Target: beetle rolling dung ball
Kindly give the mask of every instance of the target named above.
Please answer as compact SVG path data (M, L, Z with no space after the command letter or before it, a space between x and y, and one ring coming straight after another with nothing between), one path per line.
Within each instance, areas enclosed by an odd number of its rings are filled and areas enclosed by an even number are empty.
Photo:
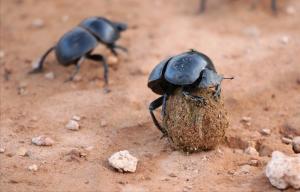
M169 140L172 146L176 150L181 150L187 152L193 152L213 149L224 140L225 132L228 127L228 122L227 113L224 108L223 98L217 100L213 97L214 91L209 88L196 89L191 93L194 95L203 97L205 101L204 105L196 102L186 97L182 93L181 88L178 88L169 98L166 104L166 113L163 119L163 125L166 129Z

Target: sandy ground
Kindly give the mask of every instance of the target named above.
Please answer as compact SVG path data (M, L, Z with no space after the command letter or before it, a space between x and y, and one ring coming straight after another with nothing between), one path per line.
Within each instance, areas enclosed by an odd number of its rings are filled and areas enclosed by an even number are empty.
M279 150L292 155L291 146L281 143L281 137L300 134L300 114L300 1L279 1L279 12L277 16L272 15L267 0L259 3L255 9L250 9L252 3L243 1L227 1L215 0L209 1L207 12L201 16L197 14L198 1L164 0L147 1L135 0L103 0L75 1L1 0L1 85L1 127L0 144L6 151L0 154L0 191L121 191L125 192L176 191L278 191L269 184L264 174L265 165L272 150ZM214 62L219 73L236 77L233 81L223 82L223 94L230 119L230 126L227 133L227 142L220 146L216 150L189 155L171 150L166 140L160 139L161 133L154 127L148 112L148 103L158 97L147 88L146 84L149 73L158 62L168 56L194 48L209 55ZM58 40L60 36L77 24L84 18L97 15L129 23L129 28L118 43L129 48L129 55L120 53L120 63L111 67L110 76L110 87L113 92L106 94L102 93L103 79L103 69L95 62L85 61L80 72L81 81L62 83L73 70L73 67L65 68L57 64L53 54L47 59L45 73L31 76L26 75L33 61ZM117 173L109 167L107 159L112 153L126 148L140 160L136 173L128 174ZM39 135L47 135L55 140L55 144L49 148L31 145L31 138ZM76 132L65 129L65 125L74 114L82 117L80 123L81 129ZM249 145L256 147L261 156L255 158L242 152ZM66 153L75 148L87 154L85 158L70 158ZM29 150L29 157L18 156L17 151L21 146ZM38 28L31 25L36 18L44 20L44 26ZM243 166L253 158L258 160L259 166ZM37 172L28 171L27 167L35 163L39 168ZM44 75L48 72L53 72L56 78L50 81ZM270 129L272 134L264 136L260 132L264 128ZM107 56L111 54L104 48L100 46L97 50ZM243 117L251 117L251 121L247 123L240 122ZM294 8L294 13L287 11L288 6Z

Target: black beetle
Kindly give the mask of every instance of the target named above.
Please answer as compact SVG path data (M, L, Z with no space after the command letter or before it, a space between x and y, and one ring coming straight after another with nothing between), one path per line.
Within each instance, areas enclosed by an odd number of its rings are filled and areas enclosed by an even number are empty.
M276 13L277 11L277 0L270 0L271 2L270 1L272 11L274 12L272 13ZM200 0L200 13L204 12L206 8L206 0ZM256 1L258 0L254 0Z
M205 101L203 97L199 96L195 96L190 93L190 91L196 88L206 88L215 87L215 91L214 96L216 100L220 97L221 89L221 81L224 79L234 79L232 78L225 78L217 73L214 65L208 56L192 49L192 50L183 53L166 59L159 63L152 71L149 77L148 82L148 86L153 92L162 96L150 103L149 108L150 114L155 125L163 134L163 136L167 136L167 131L159 124L153 112L156 109L162 105L162 115L165 115L166 102L169 95L171 95L174 90L182 86L182 93L185 97L190 99L198 103L205 105Z
M127 52L127 49L121 46L114 44L120 37L121 32L127 29L127 24L118 22L114 22L102 17L91 17L84 20L77 26L70 31L63 35L60 39L57 44L48 49L39 59L37 62L37 66L28 73L35 73L43 71L43 63L47 56L51 51L55 50L56 57L59 63L64 66L76 65L76 68L74 72L66 81L71 81L79 71L81 62L86 58L96 61L102 62L104 67L104 71L105 89L108 84L108 66L105 59L102 55L98 54L92 54L93 49L100 43L106 45L111 51L114 55L118 55L115 49L120 49Z

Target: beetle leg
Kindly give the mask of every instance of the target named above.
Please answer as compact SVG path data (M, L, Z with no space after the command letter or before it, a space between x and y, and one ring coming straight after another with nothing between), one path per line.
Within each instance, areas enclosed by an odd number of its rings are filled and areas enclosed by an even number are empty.
M200 13L203 13L205 11L206 7L206 0L200 0Z
M104 81L105 83L104 88L104 92L106 93L110 92L109 88L108 87L108 80L109 70L108 65L106 61L105 57L99 54L92 54L94 55L89 54L85 56L87 57L86 58L96 61L101 62L103 64L104 70Z
M164 94L163 96L162 109L162 116L164 117L166 114L166 102L168 99L168 94Z
M219 98L220 100L221 92L221 84L218 84L216 87L214 95L214 98L217 102Z
M70 77L63 82L66 82L73 81L75 76L77 75L80 69L81 63L83 62L84 58L85 57L81 57L77 62L75 66L75 70L74 71Z
M278 13L277 12L277 2L276 4L277 0L271 0L271 8L274 14Z
M155 124L155 125L163 134L162 138L168 135L167 132L167 130L160 125L155 116L153 112L156 109L161 106L162 106L164 98L164 96L162 96L158 98L157 99L150 103L149 108L150 114L154 124Z
M195 96L190 93L191 92L186 91L182 91L182 93L184 96L184 97L188 99L196 102L201 104L202 105L206 105L206 101L205 98L204 98L201 96Z
M108 47L115 56L118 56L118 52L117 54L116 49L119 49L127 53L128 53L127 47L126 49L125 47L118 45L114 44L110 44L109 46L108 44Z
M51 47L38 59L36 63L37 63L36 67L35 65L33 69L28 72L28 74L32 74L42 72L43 68L43 65L45 60L49 53L55 49L55 46Z

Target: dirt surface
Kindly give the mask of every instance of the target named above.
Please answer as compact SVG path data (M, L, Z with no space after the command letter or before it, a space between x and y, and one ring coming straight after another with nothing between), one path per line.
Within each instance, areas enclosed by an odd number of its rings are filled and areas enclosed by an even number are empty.
M264 172L271 150L279 150L289 154L293 153L290 145L282 144L281 136L292 136L300 133L300 63L300 1L279 1L279 12L277 16L271 14L268 0L258 3L255 9L250 9L252 3L243 1L227 1L215 0L209 1L207 13L201 15L197 15L198 0L166 0L156 1L126 0L105 0L73 1L1 0L1 54L1 123L0 146L6 150L0 154L0 191L121 191L125 192L146 191L278 191L269 184ZM194 48L210 56L217 68L219 73L235 77L234 81L224 81L223 86L223 94L230 119L230 124L227 134L227 143L212 151L188 155L171 150L166 140L160 139L161 134L153 125L148 110L148 103L158 97L146 87L148 75L157 63L168 56L185 51ZM129 55L121 53L119 64L111 67L110 76L111 93L105 95L102 90L103 82L103 69L95 62L85 61L79 74L82 79L75 82L62 83L74 69L59 66L53 54L47 59L45 73L31 76L26 75L33 61L58 40L60 36L87 17L97 15L127 22L130 26L118 43L129 48ZM136 173L128 174L118 173L109 167L107 160L112 153L124 149L128 150L140 160ZM39 135L47 135L55 141L54 145L47 147L35 146L31 144L31 138ZM66 130L65 125L74 114L81 117L79 131ZM242 151L249 145L255 146L262 156L252 157ZM27 149L29 155L24 157L17 154L21 146ZM253 157L259 161L258 166L245 166ZM31 24L38 18L43 20L43 26L37 27ZM264 128L270 129L272 134L265 136L259 132ZM111 54L103 47L99 46L97 50L107 56ZM38 171L30 171L26 168L34 163L38 166ZM44 77L47 72L53 72L56 77L51 80ZM69 153L74 148L82 152L83 156Z

